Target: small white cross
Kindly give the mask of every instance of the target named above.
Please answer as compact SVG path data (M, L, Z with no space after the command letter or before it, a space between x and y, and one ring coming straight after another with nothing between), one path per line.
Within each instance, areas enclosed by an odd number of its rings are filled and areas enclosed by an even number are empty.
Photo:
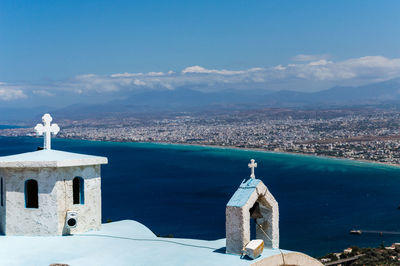
M35 128L34 128L38 136L39 135L44 135L44 149L49 150L51 149L51 134L52 132L54 136L55 135L60 131L59 125L55 124L50 125L51 121L53 120L49 113L47 113L43 115L42 120L44 124L45 125L39 124L37 124Z
M251 168L251 173L250 177L254 179L255 177L255 169L257 166L257 164L254 159L251 159L251 163L248 164L248 167Z

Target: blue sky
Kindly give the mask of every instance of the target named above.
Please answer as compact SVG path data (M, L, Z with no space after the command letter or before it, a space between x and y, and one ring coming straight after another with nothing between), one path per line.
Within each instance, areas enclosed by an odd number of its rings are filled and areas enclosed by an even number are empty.
M206 75L224 75L221 70L244 71L251 69L269 69L281 66L287 69L292 65L304 65L322 60L335 64L335 74L343 62L365 58L375 66L385 66L377 71L395 73L395 75L374 78L366 81L382 80L396 77L400 55L400 1L371 1L367 0L341 1L260 1L254 0L222 1L82 1L0 0L0 86L0 97L13 89L30 90L37 89L51 91L57 86L71 89L66 85L90 74L103 79L114 74L131 73L166 72L182 73L186 68L195 66L218 72L207 72ZM248 86L257 88L314 90L336 85L359 84L359 80L329 78L329 82L314 80L300 84L300 88L295 88L293 79L302 79L305 73L294 73L281 79ZM243 80L239 80L237 87L243 87ZM136 80L138 86L146 81ZM203 86L201 81L196 87ZM267 72L262 78L271 74ZM192 75L200 74L192 71ZM86 85L78 85L84 89ZM371 73L377 72L372 68Z

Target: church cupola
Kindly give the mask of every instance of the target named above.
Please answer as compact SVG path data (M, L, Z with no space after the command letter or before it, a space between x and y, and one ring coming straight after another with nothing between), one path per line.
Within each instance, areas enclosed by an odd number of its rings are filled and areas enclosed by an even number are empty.
M1 198L0 213L0 228L3 234L10 235L59 235L85 232L91 230L98 230L101 226L101 164L107 164L108 158L60 151L51 149L51 134L56 135L60 130L57 124L51 124L52 118L48 113L42 117L43 124L39 124L34 128L38 135L44 135L44 149L15 155L0 157L0 179L1 189L0 194Z

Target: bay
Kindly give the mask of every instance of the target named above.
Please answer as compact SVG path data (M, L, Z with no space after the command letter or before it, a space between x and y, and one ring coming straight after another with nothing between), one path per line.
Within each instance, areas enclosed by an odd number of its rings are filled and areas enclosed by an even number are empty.
M163 236L171 234L175 237L206 239L212 240L225 237L225 206L243 179L247 179L250 173L247 164L252 157L257 161L256 177L263 180L278 202L280 211L280 248L304 252L313 256L319 256L329 252L340 251L349 246L355 245L363 247L377 246L383 243L389 245L393 242L400 242L400 236L392 235L364 234L360 236L349 234L349 230L355 228L367 230L392 231L400 232L400 212L397 208L400 203L400 168L378 164L308 156L233 149L224 149L196 146L174 145L147 143L122 143L59 139L54 139L52 149L109 157L109 164L102 166L102 190L103 222L130 219L136 220L146 225L155 233ZM32 151L42 144L42 139L25 137L0 137L0 156Z
M17 128L21 128L21 126L9 125L0 125L0 129L10 129Z

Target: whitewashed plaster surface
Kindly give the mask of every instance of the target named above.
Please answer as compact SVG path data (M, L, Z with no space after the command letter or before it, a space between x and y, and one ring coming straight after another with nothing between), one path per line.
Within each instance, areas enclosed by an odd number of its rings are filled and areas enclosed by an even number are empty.
M82 154L73 153L55 150L40 150L38 151L30 152L14 155L0 157L0 168L25 168L58 167L81 166L86 165L90 165L107 164L108 160L106 157L95 156Z
M72 266L102 266L119 265L117 266L146 265L168 266L173 265L204 266L219 265L239 266L244 265L255 265L260 266L283 265L283 259L286 264L306 266L322 265L315 260L303 254L282 250L284 258L279 250L265 248L261 256L254 260L249 260L237 255L227 254L223 252L225 245L225 239L211 241L191 239L169 238L157 238L146 226L134 221L127 220L103 224L101 230L68 236L41 237L11 236L0 236L0 265L14 266L27 265L39 266L62 263Z
M1 211L1 230L7 235L57 235L82 232L100 229L101 223L101 188L100 165L91 165L87 166L31 168L0 168L0 177L3 177L4 191L4 205ZM38 192L39 208L25 208L25 198L24 191L25 181L29 179L35 179L38 183ZM72 181L74 177L81 177L84 181L84 204L73 204L73 198ZM78 214L78 220L77 227L68 232L65 227L65 219L67 211L76 211Z

